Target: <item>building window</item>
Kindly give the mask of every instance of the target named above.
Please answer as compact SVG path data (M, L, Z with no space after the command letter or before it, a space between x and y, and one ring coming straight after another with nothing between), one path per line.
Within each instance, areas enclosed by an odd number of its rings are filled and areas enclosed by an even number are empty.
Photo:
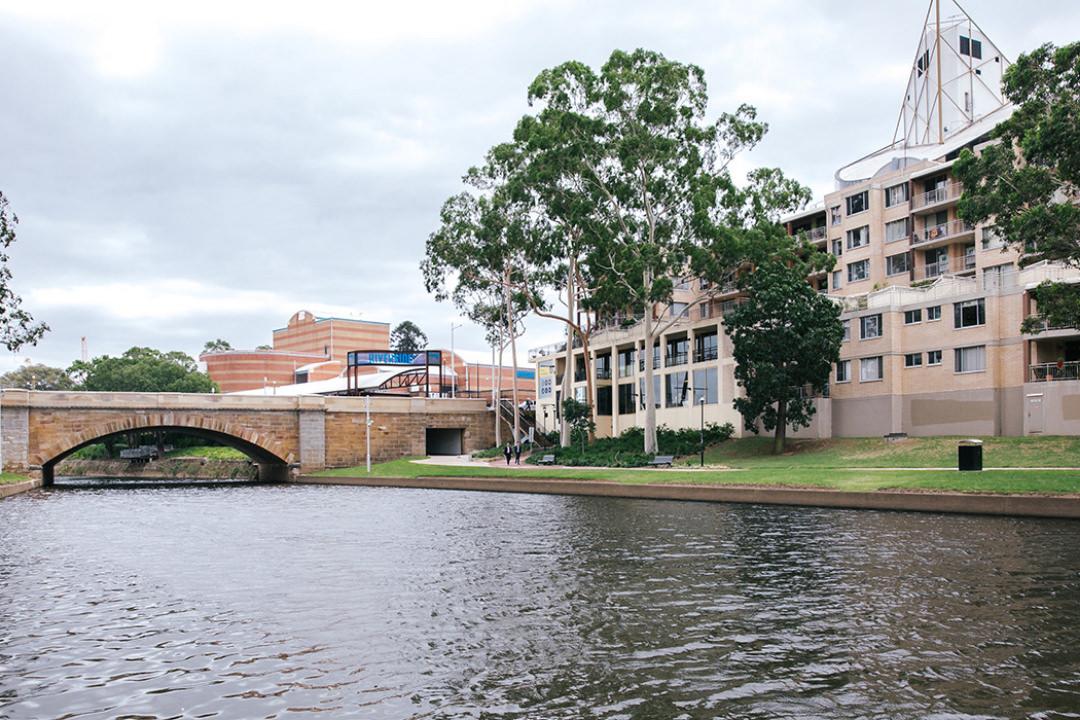
M922 309L905 310L904 321L906 325L921 323L922 319Z
M927 321L935 321L941 319L941 305L937 306L931 306L926 308L926 317Z
M653 378L653 400L655 408L661 408L661 388L660 384L661 376L657 374ZM645 382L644 378L639 378L639 394L638 396L639 408L644 411L646 409Z
M860 359L860 382L869 382L883 379L883 359L881 355L876 357L864 358Z
M712 332L705 334L699 334L695 336L695 362L706 362L718 359L718 336L716 332Z
M848 277L848 283L867 279L869 272L869 260L862 260L860 261L851 263L847 265Z
M721 302L721 315L726 316L734 312L738 304L737 300L732 299Z
M860 339L864 340L876 338L882 336L882 314L877 314L860 318Z
M850 323L850 319L842 321L843 334L842 341L846 342L850 340L851 330Z
M587 396L587 387L582 386L574 388L574 398L577 402L584 403L588 403Z
M635 349L619 350L618 357L618 373L620 378L632 376L634 370L634 363Z
M906 252L895 255L886 257L886 267L887 275L895 275L908 273L910 268L909 263L909 254Z
M986 366L986 350L985 346L973 346L975 347L957 348L955 351L955 372L959 373L985 371Z
M673 372L666 375L666 407L679 407L685 404L689 387L688 386L688 373L684 371L682 372Z
M907 217L902 219L886 223L885 226L885 242L890 243L909 239L909 225Z
M923 363L923 357L922 353L910 353L904 355L904 364L906 368L921 367Z
M850 375L851 360L841 360L836 363L836 371L835 375L837 383L849 382L851 378Z
M620 415L633 413L635 409L634 402L634 387L632 383L627 383L618 385L618 410Z
M1011 264L1001 264L983 269L983 289L998 289L1006 287L1006 274L1012 266Z
M839 289L842 285L842 270L836 270L832 272L832 289Z
M685 338L668 340L666 351L665 367L677 366L687 364L688 360L689 341Z
M670 317L688 317L688 304L684 302L673 302L670 307Z
M611 356L609 354L596 357L595 362L595 375L596 379L603 380L611 379Z
M995 226L990 226L982 228L982 235L981 244L983 250L1001 249L1005 244L1004 239L997 230Z
M612 389L610 385L597 387L597 416L612 416Z
M702 395L705 395L705 404L715 404L719 402L718 389L718 369L714 367L712 368L700 369L694 370L693 379L693 404L700 404Z
M851 216L868 210L868 191L864 191L845 198L846 204L846 215Z
M869 226L862 226L862 227L847 231L847 249L853 249L869 245Z
M940 365L942 361L942 350L932 350L927 352L927 365Z
M841 207L838 205L830 208L831 225L834 226L840 225L842 222Z
M832 254L838 257L842 255L843 251L843 241L839 239L833 239L831 242L832 250Z
M961 35L959 38L959 47L961 55L969 56L975 59L982 59L981 41L977 40Z
M886 207L892 207L900 204L908 200L908 183L903 183L886 188L885 193L885 203Z
M954 327L958 329L983 325L985 324L985 301L982 297L976 300L966 301L954 304Z

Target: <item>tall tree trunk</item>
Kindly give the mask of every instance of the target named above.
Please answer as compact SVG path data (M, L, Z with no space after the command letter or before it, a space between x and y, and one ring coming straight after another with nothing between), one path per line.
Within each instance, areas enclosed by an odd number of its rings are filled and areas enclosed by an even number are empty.
M516 333L510 289L509 269L507 269L504 286L504 294L509 338L510 338L513 381L512 386L513 420L514 446L521 444L520 411L518 400Z
M571 257L569 263L569 268L567 280L567 315L568 321L567 328L566 357L561 392L561 400L564 401L570 397L572 392L572 373L574 369L574 356L573 349L575 334L573 327L575 317L575 301L576 297L575 278L575 259ZM565 420L561 407L557 407L556 413L560 420L560 447L569 447L571 441L569 424Z
M498 335L499 350L498 348L498 371L495 375L494 392L495 398L493 404L496 419L495 432L495 443L496 447L502 447L502 438L501 427L503 422L502 418L501 403L501 385L504 350L505 346L501 330Z
M594 368L590 359L589 333L581 333L583 354L585 362L587 393L589 399L591 420L595 423L598 417L594 393ZM595 429L588 430L588 441L591 443L595 441Z
M785 448L787 419L786 421L786 400L782 399L778 402L777 411L777 426L775 431L773 453L778 454L782 453Z
M644 441L644 453L654 455L657 451L656 420L654 388L653 347L654 342L653 335L654 330L653 307L651 303L646 303L644 318L645 355L644 360L645 374L644 378L645 416ZM651 272L645 271L645 287L651 287Z

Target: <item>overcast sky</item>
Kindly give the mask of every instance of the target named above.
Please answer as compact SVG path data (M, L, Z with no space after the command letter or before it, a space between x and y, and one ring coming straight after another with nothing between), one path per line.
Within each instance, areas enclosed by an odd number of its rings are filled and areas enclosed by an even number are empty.
M80 336L87 336L91 355L116 354L135 344L198 353L206 340L220 337L243 349L263 344L298 308L386 322L416 321L435 345L448 346L453 307L434 302L424 291L418 264L442 202L461 188L460 177L491 145L508 139L518 118L527 111L526 88L540 70L574 58L598 67L613 49L644 47L705 68L713 116L742 102L755 104L772 129L759 149L741 159L738 168L776 164L823 195L837 167L891 141L901 97L927 6L922 0L882 3L859 0L705 0L701 2L430 2L392 3L254 2L57 2L0 0L0 187L21 219L11 267L26 308L53 328L37 347L0 357L0 370L27 359L65 366L80 355ZM964 6L1009 59L1042 43L1080 40L1080 1L966 0ZM531 321L523 347L557 340L561 326ZM456 332L457 347L483 348L482 331L470 326Z

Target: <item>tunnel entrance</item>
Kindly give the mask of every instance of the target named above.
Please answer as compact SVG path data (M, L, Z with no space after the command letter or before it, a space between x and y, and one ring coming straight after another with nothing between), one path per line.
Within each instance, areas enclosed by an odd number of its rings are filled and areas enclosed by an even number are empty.
M463 455L464 440L464 428L447 429L443 428L426 428L426 454L430 456L437 455Z

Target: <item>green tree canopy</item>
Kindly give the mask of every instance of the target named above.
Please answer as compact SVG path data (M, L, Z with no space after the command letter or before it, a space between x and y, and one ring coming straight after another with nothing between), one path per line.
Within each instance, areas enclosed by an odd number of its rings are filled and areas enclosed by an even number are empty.
M15 228L18 223L18 217L10 210L8 200L0 191L0 343L10 351L14 352L24 345L34 345L49 329L44 322L35 322L30 314L21 307L21 298L10 288L13 277L9 267L7 249L16 241Z
M133 347L119 357L102 356L86 361L76 361L68 370L69 375L77 380L77 389L85 391L210 393L218 389L205 373L199 372L195 360L183 352L176 351L166 352L144 347Z
M64 369L47 366L43 364L25 364L5 374L0 377L0 388L22 388L35 390L58 391L73 389L74 385L73 381Z
M393 330L390 336L390 344L395 352L414 353L424 349L427 345L428 338L414 322L406 320L398 324Z
M206 342L203 349L203 353L209 353L224 352L233 350L233 348L229 342L223 339L219 338Z
M675 283L683 276L711 280L692 301L699 302L718 293L740 263L769 255L769 245L784 236L777 217L806 203L810 191L773 169L752 171L746 188L738 188L727 169L735 155L758 144L768 128L746 104L714 121L706 121L707 89L701 68L672 61L657 53L639 49L633 52L615 51L598 73L581 62L569 62L541 73L529 89L530 100L542 106L538 113L520 121L515 136L525 148L546 214L563 234L563 246L577 234L586 245L578 265L591 291L583 307L605 318L623 312L642 313L646 348L677 318L669 315ZM645 352L645 452L656 452L656 431L652 355Z
M1011 247L1024 252L1024 264L1045 260L1063 262L1080 268L1080 41L1058 48L1048 43L1021 57L1004 73L1003 94L1017 107L1011 117L994 127L993 136L997 142L983 149L979 155L964 149L953 169L965 187L959 206L960 216L971 222L993 222L993 231ZM1048 283L1037 289L1038 316L1025 320L1025 331L1037 332L1047 325L1080 327L1080 286Z
M736 380L746 393L733 402L743 418L745 427L757 434L759 422L768 431L775 430L774 452L783 452L787 426L808 427L815 411L812 395L821 392L828 383L831 367L838 359L843 334L839 305L813 289L807 282L807 275L813 268L811 263L781 256L759 263L754 270L743 275L739 283L746 297L725 319L724 330L732 338Z

